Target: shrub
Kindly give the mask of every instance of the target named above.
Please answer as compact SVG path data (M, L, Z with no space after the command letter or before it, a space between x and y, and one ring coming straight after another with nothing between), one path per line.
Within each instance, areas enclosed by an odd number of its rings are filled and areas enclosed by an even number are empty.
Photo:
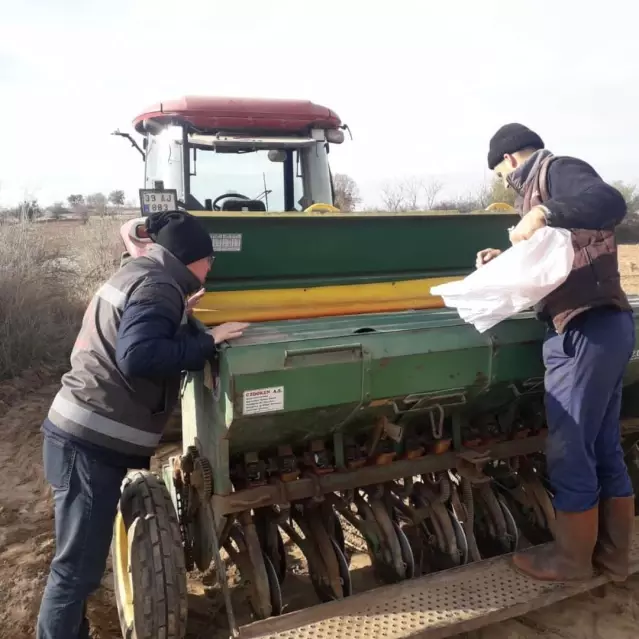
M117 230L122 221L98 219L81 226L66 223L39 225L24 223L0 226L0 379L12 377L30 368L48 367L61 368L65 366L87 303L94 291L118 266L121 246Z

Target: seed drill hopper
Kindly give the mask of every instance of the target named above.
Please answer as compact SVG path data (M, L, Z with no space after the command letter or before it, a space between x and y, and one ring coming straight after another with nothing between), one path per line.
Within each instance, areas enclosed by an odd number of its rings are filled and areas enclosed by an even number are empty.
M157 105L135 119L135 129L144 137L145 189L141 191L142 213L179 205L202 217L218 253L195 317L206 326L234 320L252 322L243 337L228 344L204 372L185 375L181 399L182 452L166 461L158 475L137 471L127 476L115 531L113 560L120 617L125 637L177 639L186 636L186 572L214 573L226 608L226 628L216 635L289 639L447 637L521 614L604 583L603 575L581 584L548 584L528 579L511 570L507 555L517 549L551 540L554 517L543 452L546 429L543 404L542 325L531 313L522 313L482 335L428 293L432 285L460 278L472 271L476 252L488 246L504 248L515 216L505 212L378 214L343 213L335 209L327 151L344 140L344 127L333 111L307 102L186 98ZM627 369L622 428L631 469L637 456L639 361L634 359ZM293 600L301 578L309 581L318 605L301 609ZM369 555L367 579L352 579L353 556ZM299 577L290 557L304 558L309 578ZM240 577L240 587L231 589L226 569ZM639 569L639 536L633 550L633 569ZM249 607L251 624L242 614Z

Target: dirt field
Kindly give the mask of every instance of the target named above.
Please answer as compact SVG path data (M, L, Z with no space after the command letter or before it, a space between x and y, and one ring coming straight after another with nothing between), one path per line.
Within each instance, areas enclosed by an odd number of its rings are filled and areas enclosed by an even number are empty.
M635 245L623 245L619 247L619 259L621 276L624 288L628 294L639 294L639 246Z
M57 379L49 372L33 373L0 385L0 555L0 639L26 639L34 636L34 623L53 548L52 534L53 520L49 490L42 477L39 425L58 386ZM606 587L605 596L585 595L516 620L488 628L474 634L472 639L537 639L544 637L555 639L630 639L639 636L639 576L622 585ZM215 590L199 581L190 583L191 593L189 639L225 637L225 614ZM92 601L90 611L95 639L118 639L120 635L110 583L110 575L106 575L103 587ZM316 601L298 554L291 554L293 572L285 584L285 600L290 602L289 610L312 604ZM639 293L639 247L622 246L621 263L626 289L631 293ZM353 591L361 591L372 580L365 557L354 557ZM239 589L235 593L240 621L245 622L247 613Z

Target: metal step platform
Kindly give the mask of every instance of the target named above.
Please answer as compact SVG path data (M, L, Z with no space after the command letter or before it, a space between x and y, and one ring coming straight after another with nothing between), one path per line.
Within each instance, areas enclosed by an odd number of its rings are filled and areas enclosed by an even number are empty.
M518 573L511 567L509 555L499 557L365 592L339 601L332 602L247 625L240 629L240 639L404 639L420 637L427 639L442 639L516 617L601 586L610 580L602 574L584 582L550 583L532 580ZM631 572L639 572L639 517L636 517Z

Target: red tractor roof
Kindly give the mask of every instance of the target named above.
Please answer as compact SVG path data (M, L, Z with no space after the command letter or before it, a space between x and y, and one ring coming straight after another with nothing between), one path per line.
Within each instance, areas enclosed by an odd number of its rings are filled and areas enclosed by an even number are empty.
M136 131L143 134L143 121L149 119L159 123L169 123L173 121L187 122L200 130L213 132L220 131L303 133L312 128L335 129L341 126L341 120L332 110L309 101L297 100L208 97L186 96L178 99L162 102L147 109L132 121Z

